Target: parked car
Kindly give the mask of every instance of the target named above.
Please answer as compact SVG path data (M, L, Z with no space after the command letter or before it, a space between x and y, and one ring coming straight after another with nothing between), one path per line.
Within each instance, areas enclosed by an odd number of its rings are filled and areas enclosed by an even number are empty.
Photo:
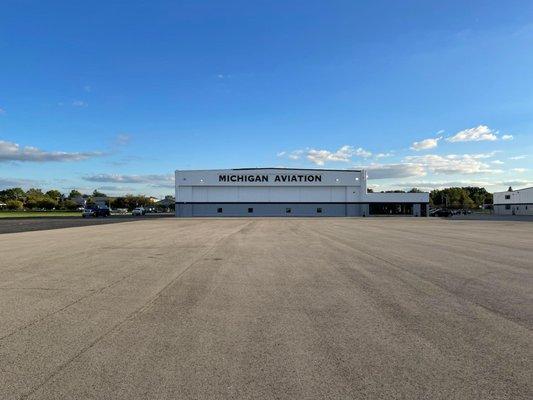
M106 217L110 216L110 209L106 206L93 206L91 207L85 208L83 212L82 211L82 216L83 218L90 217Z
M139 216L144 215L146 214L146 210L142 207L138 207L132 210L132 216Z
M453 213L451 210L447 209L436 209L430 212L430 216L437 217L449 217L453 215Z

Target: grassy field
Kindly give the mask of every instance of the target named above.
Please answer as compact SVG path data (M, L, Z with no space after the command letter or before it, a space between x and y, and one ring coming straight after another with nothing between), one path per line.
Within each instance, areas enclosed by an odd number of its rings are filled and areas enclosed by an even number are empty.
M61 211L0 211L0 219L5 218L17 218L38 217L64 217L81 216L81 212Z

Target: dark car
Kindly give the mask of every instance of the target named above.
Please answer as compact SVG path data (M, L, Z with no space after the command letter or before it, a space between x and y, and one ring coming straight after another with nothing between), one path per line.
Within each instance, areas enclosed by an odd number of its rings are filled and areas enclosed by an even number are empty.
M430 214L431 216L440 217L449 217L453 215L453 213L451 210L447 209L437 209L431 214Z
M106 206L95 206L84 209L82 215L83 218L88 217L106 217L110 216L110 209Z

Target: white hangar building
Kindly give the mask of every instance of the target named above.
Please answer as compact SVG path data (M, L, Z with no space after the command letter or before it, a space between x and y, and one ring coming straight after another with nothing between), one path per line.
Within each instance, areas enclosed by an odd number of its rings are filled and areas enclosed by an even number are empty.
M503 192L495 192L493 195L493 201L494 213L498 215L533 215L533 187L516 190L510 190Z
M406 214L416 216L428 216L429 193L367 193L367 175L365 170L294 169L286 168L250 168L244 169L209 170L177 170L175 174L176 196L176 217L212 216L366 216L384 214Z

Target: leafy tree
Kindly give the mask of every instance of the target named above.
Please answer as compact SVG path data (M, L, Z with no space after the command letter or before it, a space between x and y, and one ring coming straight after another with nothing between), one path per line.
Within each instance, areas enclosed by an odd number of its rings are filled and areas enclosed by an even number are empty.
M67 210L76 210L79 206L75 201L68 199L62 202L62 208L63 208Z
M112 208L126 208L131 211L134 207L146 206L151 204L149 200L146 196L142 196L126 195L127 196L118 197L112 200L111 203Z
M53 208L57 207L58 203L57 201L49 197L45 196L43 196L36 201L36 206L43 209L50 210L55 209Z
M417 188L412 188L406 193L423 193L423 191Z
M41 189L34 188L30 188L26 193L26 196L30 197L28 196L40 197L44 195Z
M6 205L8 210L22 210L23 208L23 201L11 199L6 201Z
M25 198L26 194L23 189L19 188L11 188L0 191L0 199L4 201L11 200L21 200Z
M46 192L46 196L47 196L53 199L58 200L62 197L62 194L57 190L50 190Z
M100 192L99 191L95 189L93 192L92 196L95 197L106 197L108 196L104 193Z
M75 190L71 190L68 196L69 200L70 199L77 197L82 196L82 195L79 191Z

